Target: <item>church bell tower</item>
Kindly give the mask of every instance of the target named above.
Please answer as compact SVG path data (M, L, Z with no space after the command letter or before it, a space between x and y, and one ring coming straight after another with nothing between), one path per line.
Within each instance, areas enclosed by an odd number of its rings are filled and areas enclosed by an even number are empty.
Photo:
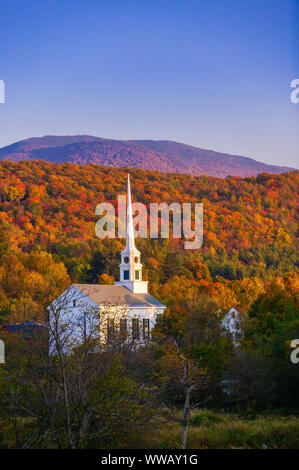
M126 247L121 253L120 276L120 281L114 283L117 285L124 286L134 293L148 293L148 281L142 281L142 265L140 262L140 251L135 247L134 232L131 197L130 182L130 178L128 173L127 186L127 206L126 229Z

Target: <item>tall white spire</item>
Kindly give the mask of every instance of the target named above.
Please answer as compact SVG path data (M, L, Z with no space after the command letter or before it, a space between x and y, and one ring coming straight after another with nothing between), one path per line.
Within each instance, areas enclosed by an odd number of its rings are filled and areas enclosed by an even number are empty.
M126 247L121 253L120 276L120 281L114 284L126 287L134 293L148 293L147 281L142 281L142 265L140 262L140 252L135 245L134 229L130 182L130 177L128 173L127 180L127 206L126 229Z
M126 247L124 251L127 253L132 252L140 254L140 252L136 249L135 245L134 228L133 220L132 207L131 195L130 182L130 176L128 173L127 178L127 208L126 229Z

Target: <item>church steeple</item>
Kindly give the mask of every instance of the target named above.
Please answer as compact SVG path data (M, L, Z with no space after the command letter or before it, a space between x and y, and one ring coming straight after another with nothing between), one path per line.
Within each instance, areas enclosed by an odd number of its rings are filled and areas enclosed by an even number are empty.
M148 293L147 281L142 281L142 265L140 262L140 251L136 248L135 244L134 229L132 207L131 197L130 180L129 174L128 173L127 184L127 206L126 229L126 247L121 253L120 276L120 281L115 283L117 285L121 285L128 288L130 290L135 293Z
M135 244L134 229L133 220L132 207L131 196L130 181L130 177L128 173L127 178L127 207L126 228L126 247L124 251L128 252L137 252L140 256L140 252L136 249Z

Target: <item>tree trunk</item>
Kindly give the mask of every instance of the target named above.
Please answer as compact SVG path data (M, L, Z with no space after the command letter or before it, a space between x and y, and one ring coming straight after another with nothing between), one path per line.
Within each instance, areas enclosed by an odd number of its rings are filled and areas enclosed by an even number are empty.
M184 410L183 423L183 427L181 443L181 448L185 450L187 435L187 431L189 422L190 414L190 392L191 388L187 383L185 390L185 397Z
M67 387L65 372L64 366L62 366L62 375L63 389L64 397L66 412L66 418L67 430L69 446L72 450L74 447L73 440L72 436L71 423L69 408L68 392Z

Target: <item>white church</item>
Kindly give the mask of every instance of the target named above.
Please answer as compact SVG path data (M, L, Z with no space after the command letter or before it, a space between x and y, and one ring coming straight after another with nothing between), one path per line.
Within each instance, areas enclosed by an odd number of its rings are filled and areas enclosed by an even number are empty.
M141 254L135 245L130 183L130 179L128 174L127 187L126 248L121 252L120 275L120 280L113 285L87 284L73 284L65 291L48 307L50 331L50 345L51 343L51 331L54 332L57 327L59 317L59 329L66 338L81 339L91 332L94 326L99 326L100 335L103 342L111 330L118 329L127 331L140 341L149 339L150 333L156 322L158 315L163 314L166 306L148 292L148 281L142 281L142 265L140 259ZM89 313L94 311L95 315Z

